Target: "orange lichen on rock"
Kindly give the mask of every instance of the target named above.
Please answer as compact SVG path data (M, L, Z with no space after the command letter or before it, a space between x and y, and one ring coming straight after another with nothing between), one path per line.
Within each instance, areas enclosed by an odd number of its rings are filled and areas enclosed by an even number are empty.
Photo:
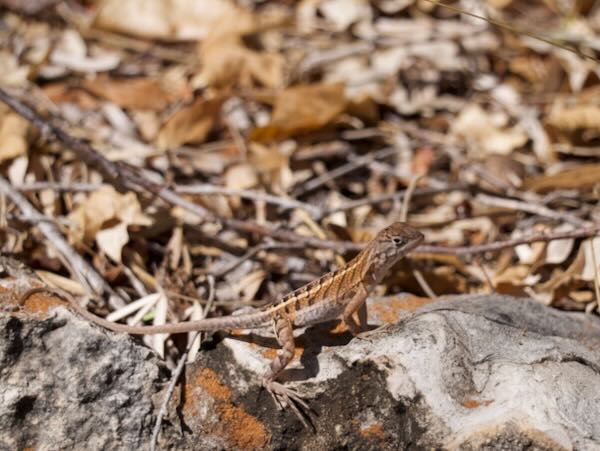
M424 305L434 302L434 300L428 298L410 295L390 298L382 302L369 306L370 311L374 313L383 321L387 323L395 323L400 319L403 312L412 312Z
M47 314L49 309L54 307L61 306L65 306L65 302L50 293L44 292L36 292L25 298L22 306L24 310L29 313L36 313ZM19 294L19 298L24 295L23 294Z
M461 404L462 406L468 409L473 409L477 408L481 406L486 406L494 402L493 400L484 400L466 399L468 400L464 400Z
M380 439L385 439L385 433L381 424L379 423L374 423L369 426L360 429L360 433L364 438L371 439L375 438Z
M231 389L220 381L218 376L212 369L204 368L198 372L192 384L186 384L184 388L185 401L183 407L184 415L197 416L199 411L196 401L195 387L200 386L206 394L210 395L214 401L214 413L219 418L219 422L213 426L212 432L227 442L232 448L253 450L264 449L270 440L271 436L261 422L231 401L232 395Z

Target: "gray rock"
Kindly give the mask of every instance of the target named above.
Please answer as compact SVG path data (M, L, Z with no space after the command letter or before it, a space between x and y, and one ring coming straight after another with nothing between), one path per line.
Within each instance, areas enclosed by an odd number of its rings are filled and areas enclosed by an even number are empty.
M266 333L224 338L218 335L207 341L197 361L188 368L166 416L160 443L163 449L469 449L509 450L600 449L600 322L595 317L556 311L533 301L493 295L451 298L428 305L363 339L354 339L346 333L331 331L330 323L299 332L300 359L294 362L282 380L304 393L315 413L310 414L316 431L307 430L289 410L278 411L271 397L260 388L260 376L275 351L275 341ZM44 319L13 312L0 313L0 440L8 450L30 446L40 449L135 449L147 447L157 407L150 400L160 400L159 383L165 381L160 364L151 352L128 337L105 332L60 308ZM398 314L395 297L371 302L372 322Z
M40 450L85 449L92 450L139 449L147 445L152 426L153 412L152 396L158 390L157 383L161 378L160 363L150 350L136 344L128 336L109 334L76 317L62 307L53 310L49 316L20 313L0 313L0 449L13 450L30 448Z
M339 447L353 449L538 449L600 449L600 321L591 316L556 311L531 300L499 296L463 296L440 301L422 308L393 325L374 332L365 339L353 339L345 334L330 334L323 326L308 330L299 340L305 347L300 360L287 373L288 384L307 394L318 416L313 416L316 433L303 429L290 411L279 412L274 409L269 397L258 388L259 377L267 360L263 349L238 339L226 339L188 371L188 380L202 380L201 372L232 390L231 404L259 420L260 430L269 431L271 449L329 449ZM195 433L214 433L210 426L214 412L205 412L205 416L183 419ZM209 391L200 383L194 387L196 403L205 403ZM239 429L231 425L228 446L234 446ZM382 300L371 307L380 307L390 300Z

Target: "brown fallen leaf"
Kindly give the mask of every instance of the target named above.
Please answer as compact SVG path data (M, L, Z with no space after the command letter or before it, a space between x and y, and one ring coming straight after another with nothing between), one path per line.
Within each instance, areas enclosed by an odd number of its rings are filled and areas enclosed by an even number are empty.
M11 160L27 152L28 144L27 135L29 128L29 123L19 115L7 112L4 116L0 115L0 162Z
M571 106L560 106L553 109L547 119L547 123L561 130L572 131L579 129L589 129L600 130L600 106L589 104L580 104Z
M524 180L523 189L543 193L564 189L576 189L581 191L590 189L594 186L600 183L600 164L589 164L582 165L562 171L552 175L546 175L531 177Z
M333 122L339 115L345 111L347 104L344 85L340 84L315 84L297 86L284 90L276 99L271 122L265 126L254 129L251 134L251 139L260 142L282 139L319 129Z
M233 2L226 0L205 0L201 1L191 0L100 0L98 10L94 23L96 27L140 37L153 38L168 40L181 40L200 39L206 37L215 23L221 20L225 16L230 16L238 9Z
M238 85L250 87L257 83L266 87L280 87L283 83L283 76L284 60L282 56L274 53L260 52L247 48L238 34L229 34L205 40L200 46L199 51L200 58L203 63L203 68L196 80L200 85L219 87Z
M110 101L124 108L159 111L163 110L169 104L169 98L168 94L162 87L160 81L149 78L135 78L119 80L102 75L92 79L83 81L83 87L97 96Z
M173 149L187 143L201 143L212 129L218 117L224 99L220 97L207 100L201 97L199 97L191 104L174 113L166 122L160 131L157 138L157 146L162 150Z

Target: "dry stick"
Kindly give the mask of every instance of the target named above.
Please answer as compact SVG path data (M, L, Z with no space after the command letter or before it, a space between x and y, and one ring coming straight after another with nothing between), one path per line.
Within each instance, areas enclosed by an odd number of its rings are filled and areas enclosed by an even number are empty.
M152 436L150 450L155 451L162 423L162 419L166 413L169 402L173 394L176 384L180 377L186 362L188 353L189 353L197 337L201 334L200 330L193 333L186 349L180 357L178 364L172 375L166 395L161 405L154 427ZM215 291L214 286L214 277L208 277L209 290L209 294L207 302L203 311L202 317L205 318L213 304Z
M263 192L252 190L246 190L227 188L209 184L195 184L193 185L178 185L174 187L176 193L189 194L214 195L234 196L257 201L262 201L266 203L277 205L285 209L294 209L298 208L306 210L313 216L321 216L323 211L319 208L310 204L292 199L273 195Z
M213 273L213 276L218 279L237 268L245 261L249 260L262 251L277 249L302 249L305 247L301 244L289 243L264 243L256 246L247 251L246 253L225 267L218 271Z
M369 163L378 158L384 158L395 154L399 151L395 148L387 147L360 157L354 158L349 162L315 178L310 180L303 185L296 188L293 192L293 196L297 197L315 189L331 181L357 169Z
M353 250L360 250L362 246L354 243L333 241L300 235L292 231L280 229L272 225L264 225L252 222L226 218L221 217L199 205L193 203L183 198L169 188L154 182L144 176L139 174L135 169L125 164L112 162L108 160L84 140L74 137L66 132L51 119L44 119L32 108L9 94L4 90L0 88L0 100L29 121L40 130L42 134L55 138L73 151L87 164L100 172L103 177L119 188L137 192L146 191L159 197L168 203L179 206L204 220L217 222L223 225L241 232L257 234L263 236L268 236L280 241L303 243L307 247L332 249L341 252Z
M101 184L84 183L74 182L49 182L44 181L40 182L36 182L21 184L14 187L21 192L29 192L46 190L50 190L60 192L92 192L102 188Z
M341 241L325 240L313 237L302 236L294 232L252 222L220 217L198 205L184 199L171 190L140 176L131 168L125 165L113 163L107 160L86 142L70 135L57 126L44 119L35 111L0 88L0 99L16 112L33 123L44 135L53 136L79 155L87 163L94 167L105 177L117 184L138 192L140 188L157 195L167 202L177 205L205 219L219 221L225 226L239 231L266 236L282 241L301 243L308 247L332 249L341 252L361 250L366 244ZM583 228L567 232L545 234L475 246L454 247L423 245L418 248L422 252L456 255L467 255L488 252L539 241L547 242L558 239L591 237L598 234L599 228ZM355 159L354 163L369 163L375 156L382 157L376 153ZM380 151L394 153L396 149L384 149Z
M596 307L600 312L600 278L598 269L598 265L594 243L593 238L589 243L591 250L593 264L594 270L594 283L596 299Z
M323 210L323 217L339 211L345 211L360 207L360 206L377 204L397 199L405 196L405 190L401 190L393 193L388 193L375 196L358 199L346 202L338 206L329 208ZM463 183L456 183L443 187L435 187L417 188L412 192L412 197L425 196L453 191L463 191L468 189L468 185Z
M589 227L563 232L552 232L540 234L536 234L508 240L500 241L479 245L453 247L430 245L420 245L413 253L432 253L450 255L470 255L501 250L523 244L528 244L536 242L548 242L556 240L565 239L587 238L600 235L600 225Z
M584 226L589 223L571 214L553 210L545 206L533 203L534 202L527 202L484 194L477 194L474 200L486 205L522 211L557 220L564 221L579 227Z
M422 178L422 174L417 176L412 177L408 187L405 191L400 213L400 221L405 222L407 221L409 205L415 190L418 182ZM420 270L416 268L412 268L412 272L420 287L430 299L437 299L438 297L426 280L424 276Z
M512 32L516 34L524 35L537 40L576 54L582 57L596 62L600 62L600 60L593 56L584 53L574 47L568 46L550 38L534 34L523 29L512 26L504 22L489 18L473 13L461 9L435 0L424 0L430 3L449 9L458 13L462 14L482 20L494 25Z
M44 215L38 212L29 201L10 184L4 177L0 176L0 192L9 197L14 204L18 207L29 222L35 223L44 236L47 238L49 244L55 248L66 260L74 274L80 281L85 286L96 295L100 295L107 292L123 301L112 289L108 283L100 276L92 266L71 247L65 239L62 233L52 221Z

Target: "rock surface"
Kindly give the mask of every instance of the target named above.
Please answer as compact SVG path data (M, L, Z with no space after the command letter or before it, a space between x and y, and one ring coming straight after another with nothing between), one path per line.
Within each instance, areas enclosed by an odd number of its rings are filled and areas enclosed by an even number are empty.
M421 306L408 315L404 307L416 307L414 298L386 298L371 302L372 323L402 317L396 324L380 329L361 339L354 339L334 323L309 329L298 335L298 358L283 379L307 395L315 431L305 429L291 411L278 411L270 396L259 388L260 377L268 360L275 354L273 338L260 334L223 338L217 335L207 342L195 364L188 366L182 386L175 391L159 442L161 449L434 449L600 449L600 321L593 317L556 311L530 300L491 295L452 298ZM128 337L103 331L48 301L48 314L26 310L0 312L0 449L146 449L148 445L167 374L153 353Z
M127 336L110 334L76 317L63 307L55 308L63 303L36 294L26 303L26 308L18 312L0 312L0 450L34 449L39 450L82 449L94 450L141 449L147 444L154 413L152 397L158 390L157 384L167 376L160 362L149 349L138 345ZM12 291L2 293L1 307L13 305L10 301Z

